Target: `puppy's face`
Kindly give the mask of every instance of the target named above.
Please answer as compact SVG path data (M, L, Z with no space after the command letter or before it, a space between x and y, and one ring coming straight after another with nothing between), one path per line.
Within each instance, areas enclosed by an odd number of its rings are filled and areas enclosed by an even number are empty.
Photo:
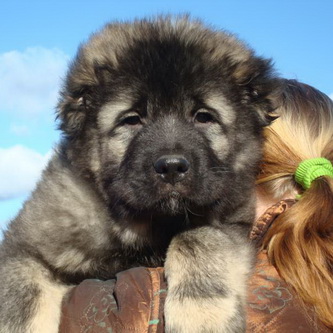
M269 94L275 84L270 75L270 67L267 61L254 57L250 51L232 37L223 33L214 33L205 29L201 25L183 21L177 23L168 20L153 22L138 22L132 25L115 25L109 26L82 48L69 74L61 105L62 128L68 136L70 155L74 165L92 175L102 193L113 210L132 215L144 214L170 216L185 214L185 210L194 211L213 207L217 204L227 205L230 200L236 200L240 190L253 183L256 164L260 157L261 129L267 122L267 115L271 110Z
M102 140L100 156L101 160L100 175L104 190L111 202L121 202L135 211L149 211L158 214L173 214L184 213L184 207L201 206L211 205L228 192L225 188L225 184L235 170L230 166L235 163L230 155L233 144L234 134L230 134L233 129L227 130L225 123L232 114L232 110L227 110L228 106L216 97L205 102L201 97L193 97L194 91L190 90L186 92L181 88L182 94L175 92L175 96L169 96L170 100L161 101L161 97L152 95L145 96L143 101L129 101L128 97L125 102L110 101L103 106L98 116L99 127L105 135Z

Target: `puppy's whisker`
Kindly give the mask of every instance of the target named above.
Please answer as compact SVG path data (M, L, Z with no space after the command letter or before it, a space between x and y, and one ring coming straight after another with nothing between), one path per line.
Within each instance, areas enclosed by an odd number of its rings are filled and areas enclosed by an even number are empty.
M186 210L192 214L192 215L200 217L204 217L204 215L203 214L195 213L187 207L186 206Z
M231 173L231 170L229 168L219 167L212 167L208 169L211 170L217 173Z
M188 214L188 209L186 205L184 205L184 211L185 217L184 221L186 226L189 226L190 224L190 220Z

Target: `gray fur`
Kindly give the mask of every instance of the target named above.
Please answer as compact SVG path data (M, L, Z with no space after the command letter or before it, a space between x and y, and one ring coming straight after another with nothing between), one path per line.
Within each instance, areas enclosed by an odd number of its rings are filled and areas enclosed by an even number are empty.
M81 46L69 70L58 105L58 119L63 138L35 190L18 215L10 224L0 249L0 333L56 333L59 322L61 299L74 285L87 278L111 279L118 271L137 266L165 266L169 289L166 305L166 331L170 333L223 332L240 332L245 330L244 308L246 280L251 269L253 253L246 236L254 217L254 179L261 154L262 128L269 123L278 82L267 60L255 56L254 52L229 33L209 29L199 22L181 18L169 17L130 23L111 23ZM172 174L172 181L166 181L165 174L157 172L156 161L165 156L180 156L190 167Z

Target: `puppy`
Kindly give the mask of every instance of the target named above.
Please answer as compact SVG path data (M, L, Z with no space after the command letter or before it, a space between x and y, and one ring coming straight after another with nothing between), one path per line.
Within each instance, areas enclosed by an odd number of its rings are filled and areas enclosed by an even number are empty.
M109 279L122 270L137 266L164 266L169 288L165 307L166 331L174 333L219 332L241 332L245 330L244 306L247 280L253 256L247 237L254 215L254 180L261 154L262 128L270 122L274 98L279 84L269 61L256 56L253 51L230 34L205 27L202 23L182 17L165 17L151 20L139 20L132 23L113 23L106 26L82 45L70 67L60 97L57 116L63 137L35 190L15 219L10 223L0 250L0 332L5 333L54 333L58 331L61 303L64 296L74 285L87 278Z

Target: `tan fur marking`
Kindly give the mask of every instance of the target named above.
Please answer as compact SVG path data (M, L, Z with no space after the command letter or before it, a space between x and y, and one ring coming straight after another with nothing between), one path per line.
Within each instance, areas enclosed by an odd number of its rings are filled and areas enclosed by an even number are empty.
M228 126L232 125L235 120L236 114L235 116L235 112L233 109L229 104L224 96L216 94L213 94L206 98L206 104L214 109L219 113L223 123Z
M179 332L186 333L213 332L220 333L227 332L224 328L236 313L236 303L234 299L230 298L198 299L199 300L191 299L185 299L181 301L177 301L173 299L167 298L165 308L166 323L167 323L166 332L171 333L173 328L177 328Z
M98 125L102 133L105 133L109 131L115 124L116 119L120 112L123 111L130 109L132 105L131 101L127 98L127 101L125 98L123 99L120 98L115 101L108 103L101 108L98 115Z
M59 328L61 312L61 303L65 294L69 291L71 287L69 287L52 283L46 279L41 275L38 279L38 284L41 290L41 292L37 312L31 323L29 331L26 333L57 333Z

